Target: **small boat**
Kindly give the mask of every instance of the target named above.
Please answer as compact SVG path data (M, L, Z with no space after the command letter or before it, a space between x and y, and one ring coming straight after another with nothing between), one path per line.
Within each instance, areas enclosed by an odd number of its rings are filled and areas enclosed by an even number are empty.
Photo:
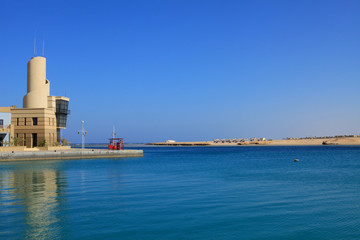
M294 162L298 162L300 160L296 158L295 157Z

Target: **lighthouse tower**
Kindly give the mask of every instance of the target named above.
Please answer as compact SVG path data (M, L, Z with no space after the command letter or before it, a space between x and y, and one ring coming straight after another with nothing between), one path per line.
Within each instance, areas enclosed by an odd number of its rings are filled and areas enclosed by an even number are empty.
M46 58L44 57L36 56L31 58L27 65L27 92L23 99L23 108L17 108L11 109L11 125L14 129L14 133L11 138L21 142L25 147L53 146L60 142L61 129L66 129L67 115L69 114L68 105L70 99L62 96L50 96L50 83L46 76Z
M27 93L23 99L23 108L48 108L48 96L50 96L50 82L46 78L46 58L42 57L34 57L27 63Z

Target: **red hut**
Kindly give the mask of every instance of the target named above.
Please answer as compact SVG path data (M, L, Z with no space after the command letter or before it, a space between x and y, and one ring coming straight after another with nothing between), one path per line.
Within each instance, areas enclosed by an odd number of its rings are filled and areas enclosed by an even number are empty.
M109 138L110 142L108 146L108 149L111 150L124 150L124 147L123 138Z

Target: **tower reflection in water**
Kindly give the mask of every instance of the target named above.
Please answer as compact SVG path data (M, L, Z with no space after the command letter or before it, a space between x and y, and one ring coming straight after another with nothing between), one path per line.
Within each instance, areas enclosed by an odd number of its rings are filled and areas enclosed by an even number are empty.
M16 170L9 173L9 189L8 193L14 201L13 204L24 206L23 216L25 228L21 234L27 239L53 239L62 238L64 235L62 227L63 220L62 219L64 216L59 213L64 200L63 196L66 185L65 176L60 171L51 169L43 169L39 170Z

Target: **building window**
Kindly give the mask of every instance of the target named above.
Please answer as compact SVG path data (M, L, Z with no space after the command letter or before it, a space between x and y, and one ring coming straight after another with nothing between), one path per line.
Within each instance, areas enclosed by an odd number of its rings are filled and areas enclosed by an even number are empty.
M19 126L19 118L17 118L17 126Z
M26 118L24 118L24 126L26 126Z
M33 125L36 126L38 125L38 118L34 117L36 118L33 118Z
M56 100L56 126L59 127L64 128L66 127L67 119L67 115L71 112L68 110L68 106L69 102L64 100Z
M0 128L4 127L3 126L4 120L2 119L0 119Z

